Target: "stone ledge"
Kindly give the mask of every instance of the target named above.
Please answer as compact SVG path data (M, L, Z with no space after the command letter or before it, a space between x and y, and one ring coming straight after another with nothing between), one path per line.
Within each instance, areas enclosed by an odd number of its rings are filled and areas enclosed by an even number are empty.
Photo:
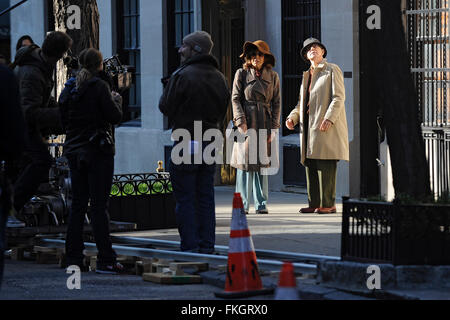
M367 294L372 293L367 287L367 281L371 275L367 273L367 268L372 265L376 265L380 267L381 273L381 290L414 289L441 289L445 290L450 288L450 266L395 266L388 264L364 263L337 261L324 261L319 267L318 283L330 287L343 288Z

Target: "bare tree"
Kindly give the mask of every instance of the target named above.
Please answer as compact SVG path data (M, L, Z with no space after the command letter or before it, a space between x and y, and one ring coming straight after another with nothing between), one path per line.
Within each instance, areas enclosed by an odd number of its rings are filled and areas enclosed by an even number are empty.
M381 10L381 29L374 30L370 33L369 52L373 52L372 67L375 71L371 73L371 82L379 97L385 122L388 142L390 148L394 187L397 195L407 195L417 199L422 199L431 195L429 170L425 153L425 148L421 130L421 122L419 118L419 108L416 90L411 73L407 48L405 32L402 22L401 7L401 0L374 0L370 3L378 6Z
M94 48L99 49L99 23L100 19L96 0L53 0L55 20L55 30L65 32L71 36L73 40L72 54L76 56L85 48ZM57 86L59 95L67 78L67 69L62 62L59 62L57 76L58 81ZM77 19L75 12L68 9L72 6L76 6L80 9L79 22L79 28L72 28L68 27L68 22L71 19Z

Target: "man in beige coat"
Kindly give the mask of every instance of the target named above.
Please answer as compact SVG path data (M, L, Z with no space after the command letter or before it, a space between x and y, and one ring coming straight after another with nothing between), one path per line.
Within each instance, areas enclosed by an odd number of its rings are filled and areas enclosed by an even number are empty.
M336 192L337 164L339 160L349 161L348 131L345 107L345 91L343 74L338 66L326 61L327 49L318 39L310 38L305 41L301 54L303 58L311 63L311 68L303 74L303 81L300 91L299 103L287 118L286 125L290 130L294 130L295 125L300 124L301 128L301 161L306 169L309 207L301 209L300 213L317 213L321 214L336 213L336 208L335 204Z

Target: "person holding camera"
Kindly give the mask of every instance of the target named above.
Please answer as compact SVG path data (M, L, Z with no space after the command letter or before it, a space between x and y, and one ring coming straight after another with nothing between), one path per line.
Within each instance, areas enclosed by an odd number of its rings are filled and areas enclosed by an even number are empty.
M62 130L59 108L52 94L54 84L53 75L57 63L66 53L72 45L72 39L64 32L51 32L46 37L41 49L36 45L27 46L20 49L17 53L14 62L11 66L19 80L20 101L27 126L28 139L23 161L26 165L19 175L14 185L14 207L19 215L24 206L32 197L42 183L49 182L49 172L53 159L48 151L47 137L52 134L59 134Z
M59 100L61 108L63 123L66 133L66 140L64 148L64 154L68 159L71 175L73 198L69 217L66 242L66 253L67 265L78 265L82 270L87 271L83 263L84 258L83 253L84 247L82 234L85 217L90 202L90 217L97 248L99 252L96 273L113 274L123 271L123 266L116 262L116 254L112 248L109 232L109 220L107 212L107 205L113 180L115 150L114 125L119 124L122 118L122 98L118 93L112 92L107 82L101 79L100 75L103 70L103 58L101 52L92 48L81 51L79 58L80 70L76 76L68 80Z

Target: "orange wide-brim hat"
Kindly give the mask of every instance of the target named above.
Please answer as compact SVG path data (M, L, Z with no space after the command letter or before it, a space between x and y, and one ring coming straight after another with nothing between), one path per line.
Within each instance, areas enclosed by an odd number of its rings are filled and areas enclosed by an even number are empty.
M246 41L243 46L243 52L240 56L240 58L244 59L249 50L254 49L256 49L265 55L266 59L266 62L274 67L275 65L275 58L273 54L270 51L269 45L264 41L262 40L258 40L254 42Z

